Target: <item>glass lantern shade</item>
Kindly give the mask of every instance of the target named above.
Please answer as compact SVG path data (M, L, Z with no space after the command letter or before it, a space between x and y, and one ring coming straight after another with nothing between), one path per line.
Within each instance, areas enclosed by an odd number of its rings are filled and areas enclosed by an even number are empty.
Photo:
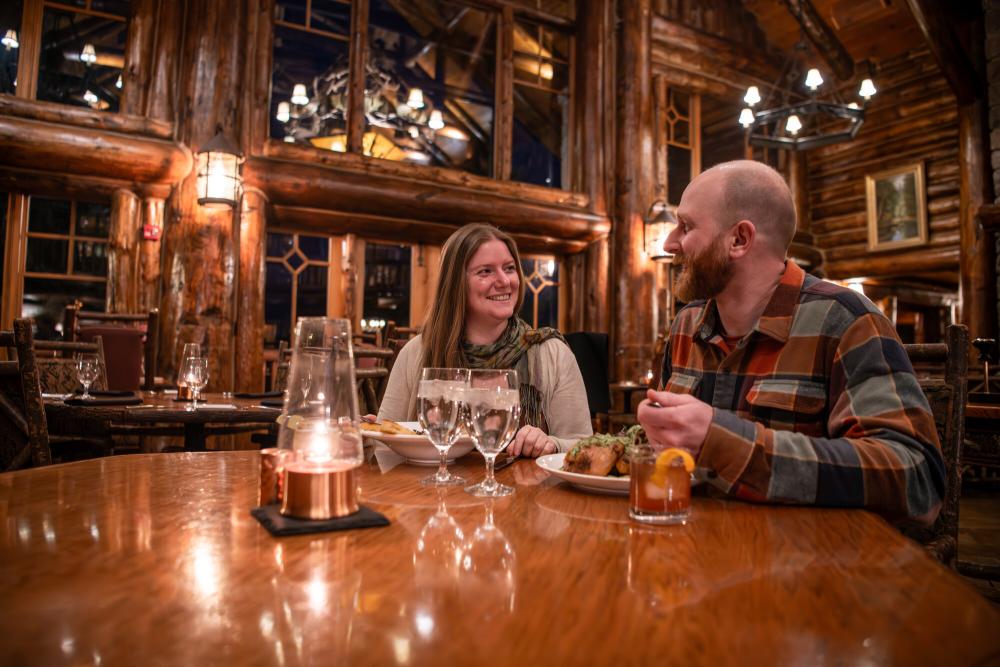
M208 208L222 208L235 206L240 199L242 186L241 167L243 156L220 132L197 153L197 185L198 203Z
M660 200L651 205L650 214L644 222L644 249L648 257L655 261L668 261L674 256L664 249L667 238L676 227L678 223L672 208ZM659 212L653 213L659 205Z
M278 446L292 450L296 460L317 465L336 464L354 468L363 462L363 449L359 426L359 416L350 323L347 319L316 318L299 318L296 327L283 413L279 418Z

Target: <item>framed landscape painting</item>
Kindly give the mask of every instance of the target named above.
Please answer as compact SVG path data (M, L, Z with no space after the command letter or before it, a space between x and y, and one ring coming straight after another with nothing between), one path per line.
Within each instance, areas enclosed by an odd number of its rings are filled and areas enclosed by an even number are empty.
M928 232L923 163L915 163L865 176L868 232L868 250L874 251L927 244Z

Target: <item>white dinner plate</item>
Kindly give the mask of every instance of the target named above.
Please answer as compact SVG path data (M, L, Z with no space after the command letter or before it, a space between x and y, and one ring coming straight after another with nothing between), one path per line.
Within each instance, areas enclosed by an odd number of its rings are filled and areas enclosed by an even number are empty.
M536 459L536 464L551 474L570 483L570 484L583 490L598 493L616 495L628 495L629 491L630 477L598 476L571 472L562 470L564 460L566 453L562 452L542 456Z
M416 435L388 434L374 431L362 430L363 437L382 443L414 465L434 466L438 465L440 459L438 451L426 435ZM474 443L471 437L463 434L452 446L448 452L448 459L449 463L471 452L474 447ZM402 426L415 430L422 430L418 422L397 422Z

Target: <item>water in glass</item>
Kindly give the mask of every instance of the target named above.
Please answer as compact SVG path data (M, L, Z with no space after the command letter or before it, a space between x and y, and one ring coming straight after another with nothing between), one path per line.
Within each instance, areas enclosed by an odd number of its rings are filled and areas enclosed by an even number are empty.
M468 385L469 371L465 369L444 368L425 368L422 372L422 378L418 387L417 404L418 420L440 455L440 463L437 473L421 480L423 485L442 486L464 484L465 479L447 472L447 453L461 433L462 423L463 402Z
M84 389L82 396L83 400L91 398L89 391L90 385L96 380L99 375L100 369L98 356L95 354L79 354L76 359L76 363L77 377Z
M468 426L476 447L483 455L486 462L486 478L482 483L467 487L466 491L474 495L492 497L513 494L514 488L497 483L494 477L494 463L497 455L506 448L513 439L519 427L520 407L517 372L513 370L496 370L478 369L470 371L470 387L466 392L466 404L468 408Z

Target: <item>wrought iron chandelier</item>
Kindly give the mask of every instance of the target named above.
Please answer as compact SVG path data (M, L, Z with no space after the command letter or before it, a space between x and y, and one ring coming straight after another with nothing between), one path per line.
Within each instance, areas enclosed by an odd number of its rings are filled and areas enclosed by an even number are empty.
M817 68L809 68L803 81L801 63L808 48L803 38L797 44L784 65L781 73L763 101L757 86L749 86L743 100L746 105L739 116L739 122L746 130L749 144L753 146L794 150L805 150L852 139L856 136L865 120L865 111L876 90L871 77L863 78L857 93L859 101L845 102L836 89L831 91L829 99L821 99L818 94L825 81Z
M442 113L418 86L407 86L393 70L391 59L375 56L366 64L364 113L369 127L363 136L363 149L366 155L429 163L441 150L435 143L438 134L467 142L468 138L459 128L446 127ZM301 141L339 152L347 150L346 122L348 104L349 70L347 60L341 60L314 79L310 90L303 82L295 84L290 99L277 104L276 119L285 124L285 142Z

